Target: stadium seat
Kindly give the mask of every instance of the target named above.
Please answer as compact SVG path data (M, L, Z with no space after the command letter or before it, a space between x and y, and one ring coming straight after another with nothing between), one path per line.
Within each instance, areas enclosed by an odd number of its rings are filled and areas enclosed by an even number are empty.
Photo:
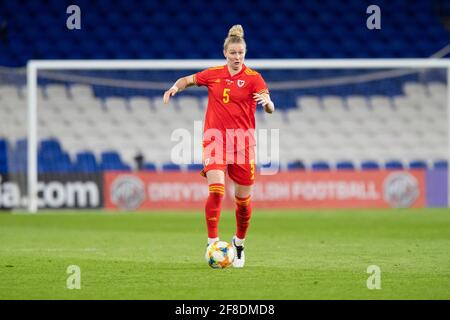
M390 170L399 170L403 169L403 163L397 160L390 160L385 162L385 169Z
M315 161L317 162L313 162L311 167L313 171L325 171L330 170L330 165L325 161Z
M109 151L107 152L102 152L101 155L101 163L121 163L121 159L119 154L117 152L113 151Z
M128 165L120 163L108 163L104 164L101 164L101 170L104 171L131 171L131 167Z
M74 170L78 172L93 173L98 172L99 170L95 156L92 152L81 152L76 154L76 161L74 165Z
M51 153L55 153L57 154L61 152L61 146L58 140L56 139L45 139L40 142L40 150L44 153L50 152Z
M182 168L178 165L173 163L164 163L162 167L162 170L165 171L180 171L181 169Z
M143 169L145 171L149 171L153 172L157 170L157 168L155 164L150 162L144 164Z
M448 161L444 160L437 160L439 161L435 161L433 164L434 169L448 169Z
M62 149L60 142L56 139L45 139L40 142L38 150L38 172L43 173L61 173L70 172L74 169L70 158L69 154Z
M0 174L3 174L8 173L8 142L4 139L0 139Z
M380 168L380 167L378 163L379 162L368 160L361 162L361 169L364 170L376 170Z
M350 161L339 161L338 163L337 161L336 168L338 170L354 170L355 168L354 163Z
M305 170L306 168L303 162L298 160L299 161L295 161L288 163L287 169L290 170Z
M414 160L409 163L409 168L412 169L427 169L427 163L425 161L421 160Z
M203 164L189 164L187 167L188 171L199 171L203 170Z
M102 152L101 155L101 161L100 166L101 170L106 171L131 171L131 167L128 165L122 162L120 156L117 152L113 151L108 151L110 152Z
M25 172L27 169L27 140L25 139L18 139L15 144L13 151L11 164L10 169L11 173L16 173Z

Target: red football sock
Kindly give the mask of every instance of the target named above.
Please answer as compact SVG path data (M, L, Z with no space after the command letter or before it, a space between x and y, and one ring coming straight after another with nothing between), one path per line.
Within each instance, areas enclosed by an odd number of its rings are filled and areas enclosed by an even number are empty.
M251 201L250 203L251 197L252 196L247 196L249 197L243 198L235 197L237 206L236 211L236 215L237 229L236 236L240 239L245 239L246 234L248 229L252 212Z
M225 188L223 184L210 184L209 187L209 195L206 203L205 210L206 221L208 232L208 238L218 238L218 225L220 217L222 198L223 200Z

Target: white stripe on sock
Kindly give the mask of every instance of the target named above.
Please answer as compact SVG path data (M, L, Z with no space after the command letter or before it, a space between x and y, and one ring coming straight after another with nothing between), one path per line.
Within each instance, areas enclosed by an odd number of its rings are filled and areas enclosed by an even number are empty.
M246 239L241 239L236 236L235 239L235 245L238 246L242 246L244 244L245 240Z

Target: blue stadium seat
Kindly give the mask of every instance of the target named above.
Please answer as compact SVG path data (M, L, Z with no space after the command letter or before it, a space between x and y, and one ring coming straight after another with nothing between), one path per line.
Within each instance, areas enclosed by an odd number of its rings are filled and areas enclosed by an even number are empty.
M421 160L414 160L409 163L409 168L412 169L427 169L427 163L425 161Z
M199 171L203 170L203 164L189 164L187 167L188 171Z
M433 163L433 168L436 169L448 169L448 161L444 160L438 160Z
M4 173L2 174L8 173L9 169L8 168L8 151L9 147L8 146L8 141L7 143L6 139L0 139L0 174Z
M105 164L101 164L101 166L100 167L102 171L131 171L131 167L128 165L120 163L107 163Z
M106 152L102 152L101 155L101 163L122 163L119 153L118 153L114 151L110 151Z
M92 152L81 152L76 154L76 161L74 165L74 170L78 172L90 173L94 173L99 171L99 169L95 156Z
M38 173L63 173L72 172L73 168L70 158L68 154L60 151L60 153L46 154L38 153Z
M380 164L379 166L378 162L370 160L366 160L361 163L361 169L364 170L376 170L380 168Z
M314 171L325 171L330 170L330 166L328 162L324 161L315 161L317 162L313 162L311 168Z
M257 167L261 169L262 168L263 168L267 169L272 167L274 168L278 166L279 168L279 164L275 163L267 162L269 163L258 164Z
M287 169L290 170L305 170L305 166L303 162L301 161L296 161L288 163Z
M403 169L403 163L397 160L389 160L391 161L386 161L385 165L385 169L390 170L399 170Z
M153 172L157 170L155 169L157 169L155 164L150 162L149 163L145 163L143 167L143 170L147 171L151 171Z
M337 161L336 168L338 170L354 170L355 168L354 163L350 161L339 161L338 163Z
M16 142L12 152L12 158L9 169L11 173L18 173L25 172L27 169L27 140L25 139L20 139L16 141Z
M63 151L61 145L57 139L45 139L40 142L38 152L38 173L64 173L71 172L74 168L71 161L70 157L67 153Z
M122 162L120 156L117 152L113 151L107 151L109 152L105 152L101 153L101 160L100 167L102 171L131 171L131 167L128 165Z
M178 164L170 163L164 163L162 167L163 171L180 171L181 169L179 165Z
M54 139L44 139L46 140L42 140L40 143L39 149L44 153L50 152L51 153L57 154L61 153L62 148L58 140Z

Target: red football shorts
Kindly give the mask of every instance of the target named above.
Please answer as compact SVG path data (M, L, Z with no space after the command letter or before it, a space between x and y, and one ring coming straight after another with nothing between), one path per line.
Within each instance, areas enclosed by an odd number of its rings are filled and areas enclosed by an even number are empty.
M249 186L254 184L255 176L255 155L254 146L248 146L242 149L232 152L226 152L225 148L218 147L214 147L213 143L210 143L203 146L203 162L204 168L202 172L204 176L209 170L220 170L224 172L228 172L229 177L235 182L241 185L245 185Z

